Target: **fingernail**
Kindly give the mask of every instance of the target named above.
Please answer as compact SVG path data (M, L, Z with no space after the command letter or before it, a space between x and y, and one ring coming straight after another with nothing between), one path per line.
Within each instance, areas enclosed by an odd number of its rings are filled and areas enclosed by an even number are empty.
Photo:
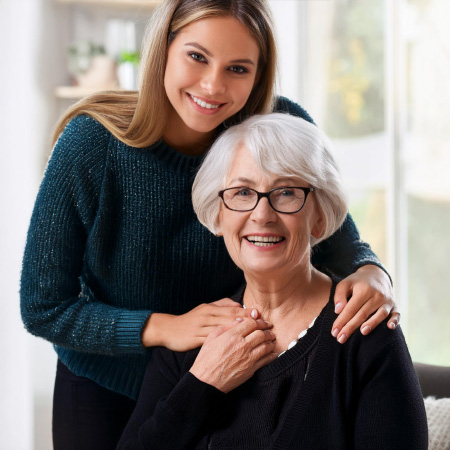
M365 326L361 331L362 334L364 335L370 332L371 331L371 327L369 326Z
M339 332L339 330L340 329L336 328L332 331L332 336L336 338Z
M251 317L255 319L258 317L258 311L256 309L252 309L251 313Z
M335 313L338 314L340 312L342 304L343 303L339 302L335 305Z
M338 342L341 344L345 342L346 336L347 335L343 334L338 338Z
M397 325L395 322L390 322L390 325L392 329L395 329Z
M235 319L237 322L241 322L244 320L242 318L238 317Z

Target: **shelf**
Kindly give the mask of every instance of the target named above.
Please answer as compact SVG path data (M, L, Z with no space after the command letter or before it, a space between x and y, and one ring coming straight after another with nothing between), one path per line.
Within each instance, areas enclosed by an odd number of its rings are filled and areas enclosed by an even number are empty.
M80 99L89 95L107 90L111 90L111 88L107 89L97 88L88 88L76 86L62 86L55 88L54 93L57 98L62 99ZM118 88L113 91L121 91L123 90Z
M53 0L57 3L63 4L67 4L93 6L99 6L119 8L125 8L129 9L134 8L140 8L153 9L160 5L163 0Z

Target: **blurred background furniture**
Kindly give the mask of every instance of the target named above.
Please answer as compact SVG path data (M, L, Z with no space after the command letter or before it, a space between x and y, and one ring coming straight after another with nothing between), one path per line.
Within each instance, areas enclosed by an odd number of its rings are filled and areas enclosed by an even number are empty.
M424 398L425 407L427 415L429 438L429 450L450 450L450 367L441 366L418 363L413 363L418 376Z
M418 376L424 399L425 398L431 396L437 397L435 399L444 398L450 398L450 367L441 366L418 363L414 363L414 367Z

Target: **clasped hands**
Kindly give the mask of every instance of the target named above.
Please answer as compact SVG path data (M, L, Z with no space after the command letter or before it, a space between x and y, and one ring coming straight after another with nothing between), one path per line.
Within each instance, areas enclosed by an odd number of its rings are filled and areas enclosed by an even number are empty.
M190 371L198 379L215 387L226 394L252 377L255 371L276 359L277 355L274 351L275 341L275 336L271 329L273 325L269 322L260 319L246 318L237 318L234 323L218 327L210 333L202 347Z

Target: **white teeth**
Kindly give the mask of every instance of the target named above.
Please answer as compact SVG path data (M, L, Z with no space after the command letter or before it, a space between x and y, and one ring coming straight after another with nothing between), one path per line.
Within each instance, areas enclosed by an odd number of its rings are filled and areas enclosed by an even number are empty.
M190 95L194 102L196 103L203 108L210 109L216 109L221 105L213 105L201 100L197 98L192 95Z
M251 242L256 246L266 247L271 246L275 244L273 243L257 242Z
M279 242L283 240L285 238L280 237L270 236L247 236L246 239L254 244L254 245L259 246L269 246Z

